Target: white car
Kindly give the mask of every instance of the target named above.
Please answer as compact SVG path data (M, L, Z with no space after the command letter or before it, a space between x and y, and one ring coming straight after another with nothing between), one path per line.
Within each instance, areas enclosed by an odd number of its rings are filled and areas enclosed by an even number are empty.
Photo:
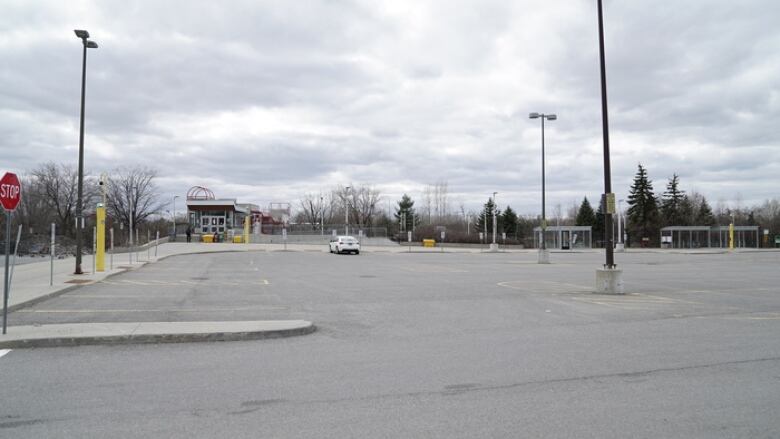
M360 254L360 244L358 240L351 236L337 236L331 238L329 245L329 251L332 253L351 253Z

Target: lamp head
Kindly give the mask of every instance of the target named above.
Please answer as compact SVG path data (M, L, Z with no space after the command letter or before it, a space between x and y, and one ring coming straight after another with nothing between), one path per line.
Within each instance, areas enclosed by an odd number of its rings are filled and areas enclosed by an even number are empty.
M557 115L553 114L549 115L546 115L547 120L557 120Z
M88 40L85 44L87 48L98 48L98 45L94 41Z
M533 112L529 114L529 118L531 119L535 119L540 117L539 113Z
M85 30L74 30L74 32L78 38L85 39L89 38L89 32Z

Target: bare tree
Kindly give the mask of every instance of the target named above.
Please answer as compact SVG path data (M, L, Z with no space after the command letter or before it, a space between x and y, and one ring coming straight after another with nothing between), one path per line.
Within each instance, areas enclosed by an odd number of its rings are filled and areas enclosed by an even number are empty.
M360 226L368 225L372 225L374 217L377 212L377 206L380 200L380 192L372 187L366 186L360 186L351 191L352 199L351 207L355 215Z
M50 211L60 233L73 236L75 232L78 174L74 166L46 162L31 171L31 178L38 194L42 198L42 202ZM88 211L90 206L96 201L97 189L93 179L87 178L84 183L83 198L84 211Z
M334 189L331 194L331 212L336 218L335 222L340 222L345 216L345 208L349 208L349 217L350 223L356 223L361 226L373 224L374 217L378 213L378 207L381 199L379 191L369 186L353 186L339 186Z
M143 222L151 215L160 211L165 205L158 201L159 194L153 179L157 176L156 170L148 167L136 166L129 168L118 168L114 170L108 180L108 193L107 206L111 216L122 223L130 225L131 214L133 225Z
M324 218L330 215L331 206L330 197L321 192L317 194L307 193L302 196L300 202L301 214L298 221L312 225L312 229L317 229L318 225L324 223Z
M14 214L18 223L24 225L26 231L31 232L35 231L40 232L46 232L50 223L54 218L42 193L41 187L36 178L29 176L20 176L20 181L24 195L21 200Z
M426 185L423 190L422 197L422 203L420 215L422 219L423 217L427 222L427 224L431 224L432 219L433 205L433 189L430 185Z

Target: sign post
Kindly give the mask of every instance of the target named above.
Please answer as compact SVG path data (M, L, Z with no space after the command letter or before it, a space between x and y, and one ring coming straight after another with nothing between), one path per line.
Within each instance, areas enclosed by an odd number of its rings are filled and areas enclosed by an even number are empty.
M21 199L21 186L17 176L12 173L6 173L0 180L0 201L6 213L5 256L4 290L3 307L3 328L2 333L6 335L7 327L7 312L9 296L9 259L11 235L11 214L17 207Z
M54 265L55 249L56 243L55 239L56 227L55 223L51 223L51 233L50 252L51 256L50 261L50 286L53 286L53 277Z

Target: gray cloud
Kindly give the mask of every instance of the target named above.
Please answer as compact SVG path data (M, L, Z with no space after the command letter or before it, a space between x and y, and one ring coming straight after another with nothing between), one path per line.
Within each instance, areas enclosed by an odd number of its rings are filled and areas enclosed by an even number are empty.
M476 209L493 191L522 213L536 214L540 201L540 128L526 117L530 111L556 112L560 119L547 125L548 201L566 206L586 196L595 201L603 188L596 14L594 1L555 0L548 2L251 2L161 2L7 3L0 29L0 84L0 145L11 168L20 172L46 160L76 162L81 48L71 29L88 28L101 48L88 51L87 168L98 171L138 163L157 166L165 195L182 194L193 184L209 185L219 194L265 204L352 182L376 185L392 200L407 192L416 198L425 184L446 179L454 199ZM777 196L780 135L775 127L780 111L780 33L776 25L780 5L767 0L734 3L723 0L680 4L672 1L605 2L614 191L624 197L640 161L647 167L659 193L672 173L680 174L684 188L697 190L711 199L750 203Z

